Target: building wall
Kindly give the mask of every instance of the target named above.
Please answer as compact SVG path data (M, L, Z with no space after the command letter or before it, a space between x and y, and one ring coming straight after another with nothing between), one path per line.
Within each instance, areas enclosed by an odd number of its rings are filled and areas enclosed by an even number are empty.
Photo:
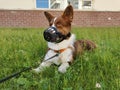
M93 0L93 9L99 11L120 11L120 0Z
M13 27L30 28L35 28L44 27L48 27L48 22L44 15L44 11L42 10L0 10L0 27ZM75 11L74 14L74 19L72 23L72 26L75 27L110 27L108 26L113 27L119 27L120 25L120 12L112 12L96 11ZM56 16L57 16L61 15L63 11L58 11L52 10L52 11L50 10L49 12Z
M36 5L36 0L0 0L0 9L16 9L14 10L19 9L35 9Z

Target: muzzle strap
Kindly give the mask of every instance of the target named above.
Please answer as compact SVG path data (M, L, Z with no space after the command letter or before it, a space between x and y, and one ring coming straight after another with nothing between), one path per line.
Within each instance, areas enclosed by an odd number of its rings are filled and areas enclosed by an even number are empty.
M66 39L70 37L71 35L70 31L67 35L63 35L64 39Z

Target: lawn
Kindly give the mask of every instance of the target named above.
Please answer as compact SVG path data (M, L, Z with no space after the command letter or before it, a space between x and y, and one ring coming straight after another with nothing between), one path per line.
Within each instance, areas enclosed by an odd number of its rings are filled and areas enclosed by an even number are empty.
M36 74L31 71L27 71L5 82L1 83L0 84L0 90L120 90L120 29L119 27L99 28L95 27L97 28L72 28L72 32L76 34L76 39L89 39L93 41L97 44L97 49L93 52L86 52L82 55L81 56L77 56L76 60L74 62L65 74L62 74L57 71L58 67L54 65L42 72L43 73ZM47 44L43 37L43 32L44 28L37 29L21 28L0 28L0 79L19 71L27 67L32 66L37 67L41 61L42 61L47 50Z

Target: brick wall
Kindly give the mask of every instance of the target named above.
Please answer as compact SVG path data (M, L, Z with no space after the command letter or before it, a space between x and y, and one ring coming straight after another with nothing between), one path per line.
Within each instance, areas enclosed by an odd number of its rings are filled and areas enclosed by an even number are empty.
M21 28L28 27L32 28L47 27L48 25L48 23L43 13L45 11L41 10L0 10L0 27L23 27ZM72 25L76 27L107 27L120 26L120 12L113 12L97 11L75 11L74 14L74 19ZM49 12L56 16L60 16L58 15L62 14L62 11L52 11L50 10Z

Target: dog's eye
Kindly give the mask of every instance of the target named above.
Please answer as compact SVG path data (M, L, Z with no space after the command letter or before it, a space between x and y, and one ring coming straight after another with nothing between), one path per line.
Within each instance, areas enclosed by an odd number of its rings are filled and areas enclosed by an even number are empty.
M63 25L61 23L57 23L56 25L57 27L61 27Z

